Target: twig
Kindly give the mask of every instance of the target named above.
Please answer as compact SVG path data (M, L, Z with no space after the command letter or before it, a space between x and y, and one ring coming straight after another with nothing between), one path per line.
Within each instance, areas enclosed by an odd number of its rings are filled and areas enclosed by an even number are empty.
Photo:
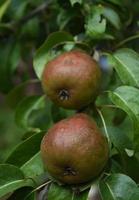
M36 191L47 185L51 183L52 181L51 180L39 186L35 189L32 191Z
M115 109L120 108L118 106L114 105L106 104L101 105L97 106L97 108L114 108Z
M43 184L39 186L33 190L26 196L24 200L27 199L28 199L29 196L35 192L39 191L42 187L45 187L49 185L49 184L53 182L50 180L48 181ZM46 189L47 188L45 188L45 189Z
M126 43L139 38L139 34L134 35L132 36L127 38L116 45L116 48L118 48L122 46Z
M14 31L15 33L17 29L20 25L21 26L29 20L38 15L45 10L46 10L49 5L52 1L53 0L46 0L48 1L42 4L38 7L25 16L24 16L20 19L17 21L13 21L0 25L8 29L14 33ZM0 39L6 36L4 35L0 35Z
M98 113L99 114L103 124L105 132L108 142L110 149L111 147L111 143L107 129L105 121L103 116L100 110L98 109L96 109Z
M27 15L20 19L18 23L24 23L34 17L39 14L47 8L48 6L52 1L53 0L50 0L46 2L38 7Z

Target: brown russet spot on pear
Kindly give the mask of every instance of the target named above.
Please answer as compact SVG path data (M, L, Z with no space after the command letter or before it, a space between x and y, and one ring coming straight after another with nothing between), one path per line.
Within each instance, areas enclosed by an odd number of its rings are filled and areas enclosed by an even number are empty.
M106 139L97 126L95 122L92 118L85 114L79 113L69 118L62 120L54 125L53 127L49 129L47 133L44 137L41 144L41 153L43 162L45 167L49 174L57 180L67 184L79 184L87 182L97 177L101 172L104 168L108 159L109 149L108 144Z
M66 52L58 56L54 59L46 64L46 65L42 74L42 85L45 92L50 99L56 104L61 107L69 109L79 109L87 105L91 102L94 101L99 91L100 84L101 80L101 71L99 67L96 62L91 56L84 52L79 50L71 50L73 51Z

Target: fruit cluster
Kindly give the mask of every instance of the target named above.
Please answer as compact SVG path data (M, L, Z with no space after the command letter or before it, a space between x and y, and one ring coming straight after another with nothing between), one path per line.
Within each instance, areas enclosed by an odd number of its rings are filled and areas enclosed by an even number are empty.
M108 159L108 144L106 139L97 126L95 122L91 117L83 113L79 113L67 119L62 120L49 129L47 133L44 137L41 144L41 153L43 162L45 167L52 177L59 181L63 183L70 184L79 184L87 182L91 180L99 175L103 169ZM44 90L49 98L56 104L61 107L69 109L74 109L78 110L83 108L90 104L97 96L100 85L101 79L101 72L95 60L90 56L84 52L79 50L74 50L69 52L65 52L51 61L46 65L42 75L42 85Z

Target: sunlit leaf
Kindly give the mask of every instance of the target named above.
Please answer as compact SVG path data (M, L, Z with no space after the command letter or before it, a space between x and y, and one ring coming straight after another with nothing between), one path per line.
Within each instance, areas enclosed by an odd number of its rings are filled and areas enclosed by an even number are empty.
M129 86L122 86L113 91L114 92L109 92L109 95L113 103L117 105L117 106L125 111L129 116L133 123L134 131L134 140L136 148L139 148L139 97L138 99L139 94L139 90L136 88Z
M61 43L68 41L73 41L73 37L68 33L60 31L59 32L55 32L49 35L45 42L42 45L37 51L35 56L34 59L34 68L36 73L39 79L40 77L41 79L42 72L46 63L55 55L51 55L50 53L50 50L55 46Z
M83 0L70 0L72 6L76 3L82 4Z
M89 14L86 19L85 30L86 28L86 34L93 38L99 38L103 36L105 32L106 28L106 19L102 17L103 8L100 6L95 6L97 7L92 7L92 8Z
M11 0L6 0L0 7L0 21L1 21L3 16L5 13L11 2Z
M103 7L103 14L108 21L117 29L120 29L121 25L120 18L117 12L112 9L109 7Z
M117 51L112 55L110 55L109 59L113 67L114 67L118 74L121 80L124 84L134 86L139 87L139 75L138 77L139 71L139 54L134 51L131 49L124 48Z

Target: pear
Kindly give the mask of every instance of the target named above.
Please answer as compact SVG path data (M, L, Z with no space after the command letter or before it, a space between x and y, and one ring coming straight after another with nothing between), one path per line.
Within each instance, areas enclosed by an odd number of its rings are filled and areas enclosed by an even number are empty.
M84 52L79 50L71 50L73 51L66 52L60 55L46 64L46 65L42 74L42 86L44 90L44 91L51 100L56 104L61 107L69 109L76 109L76 110L80 109L84 107L95 100L98 93L101 81L101 72L100 68L97 63L91 56Z
M109 151L107 140L100 130L97 126L94 120L86 114L80 113L68 118L63 120L57 123L51 128L49 129L47 133L44 137L41 143L41 154L44 165L45 168L50 175L57 180L63 183L76 185L78 184L85 183L92 180L98 176L104 168L108 159Z

